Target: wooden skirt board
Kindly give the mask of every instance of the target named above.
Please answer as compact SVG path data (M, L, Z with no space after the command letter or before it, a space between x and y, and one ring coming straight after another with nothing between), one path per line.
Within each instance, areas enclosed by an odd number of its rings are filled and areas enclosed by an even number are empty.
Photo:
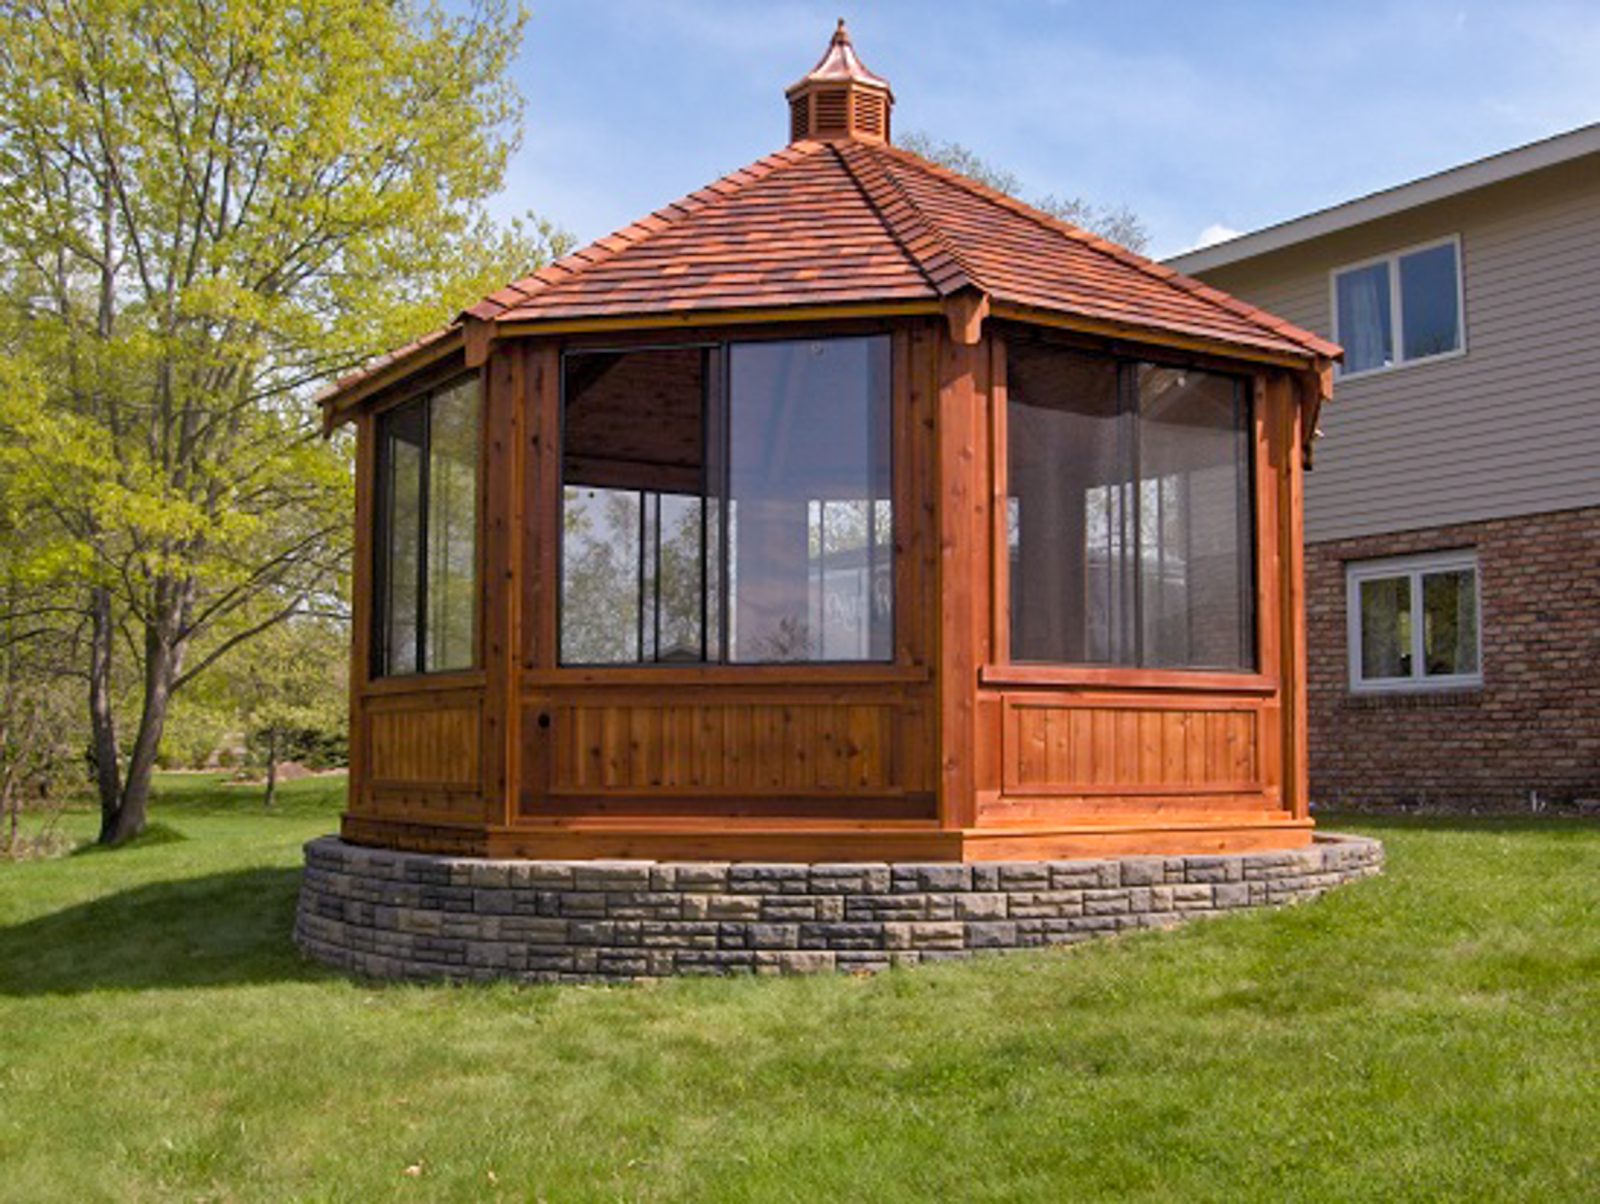
M845 824L823 820L739 821L700 818L598 819L527 821L512 826L424 825L347 816L341 834L349 843L422 852L447 852L499 858L687 860L800 863L856 860L881 862L924 861L979 862L1146 855L1193 855L1302 848L1312 840L1312 822L1282 816L1227 819L1163 819L1050 827L1037 826L946 829L916 821Z

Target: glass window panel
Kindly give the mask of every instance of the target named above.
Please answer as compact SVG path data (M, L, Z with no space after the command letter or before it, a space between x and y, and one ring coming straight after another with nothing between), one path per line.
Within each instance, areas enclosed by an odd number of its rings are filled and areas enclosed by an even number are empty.
M1116 361L1018 341L1007 348L1008 539L1011 545L1010 640L1013 660L1066 663L1133 663L1131 564L1132 521L1126 424L1119 403Z
M728 657L738 662L883 660L892 658L892 524L890 442L890 357L887 337L740 343L730 347L728 498Z
M1193 370L1140 365L1138 369L1139 569L1143 665L1157 667L1248 669L1254 666L1254 637L1248 404L1236 378Z
M1412 601L1411 580L1409 576L1364 579L1359 584L1361 651L1361 677L1366 680L1404 678L1412 675Z
M1453 242L1401 256L1399 260L1403 350L1403 357L1408 360L1454 351L1460 347L1459 297L1457 283L1457 255Z
M1470 568L1422 574L1424 672L1428 676L1463 675L1478 672L1478 623L1475 575Z
M704 347L571 354L564 362L561 660L576 664L701 661L716 656L716 646L705 639L713 606L716 509L704 503L712 477L707 465L706 391L710 356Z
M1346 373L1364 371L1391 365L1394 357L1392 311L1388 261L1341 272L1336 278L1337 336L1346 353L1342 370Z
M421 603L423 452L426 435L426 404L421 400L384 413L379 420L379 460L381 467L381 522L384 529L379 534L381 560L378 585L379 637L376 671L379 675L416 672L419 667L419 608Z
M640 658L640 571L642 496L638 491L568 486L563 491L561 658L564 663L583 664L636 663Z
M436 395L430 403L427 488L427 615L424 670L431 671L467 668L475 662L477 479L479 452L479 383L474 377Z

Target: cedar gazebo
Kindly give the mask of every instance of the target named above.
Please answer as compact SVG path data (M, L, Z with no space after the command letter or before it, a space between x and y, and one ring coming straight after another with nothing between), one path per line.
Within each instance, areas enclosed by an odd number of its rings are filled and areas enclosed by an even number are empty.
M892 145L890 85L862 66L841 24L820 64L788 91L788 146L486 298L445 329L340 382L323 401L328 426L356 425L357 493L348 845L487 858L953 862L1286 850L1309 844L1301 535L1302 474L1337 346Z

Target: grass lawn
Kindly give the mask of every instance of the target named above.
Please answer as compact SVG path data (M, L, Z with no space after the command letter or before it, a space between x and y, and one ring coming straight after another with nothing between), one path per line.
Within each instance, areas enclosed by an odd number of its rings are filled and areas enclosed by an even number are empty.
M289 783L277 813L261 813L258 792L177 776L161 780L152 836L122 851L0 867L0 1198L20 1200L321 1199L1152 1199L1593 1199L1600 1188L1600 827L1567 822L1369 821L1340 825L1387 841L1389 872L1310 905L1058 951L854 978L680 981L636 988L382 987L352 983L300 961L289 941L301 842L333 828L342 779ZM92 816L69 821L88 836Z

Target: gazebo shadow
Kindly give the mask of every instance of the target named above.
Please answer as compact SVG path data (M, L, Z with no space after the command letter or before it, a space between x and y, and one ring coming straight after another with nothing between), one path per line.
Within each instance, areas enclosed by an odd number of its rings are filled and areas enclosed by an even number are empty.
M0 996L35 996L107 990L156 990L315 980L328 974L300 957L291 940L300 869L284 867L251 869L146 884L72 906L0 930Z

